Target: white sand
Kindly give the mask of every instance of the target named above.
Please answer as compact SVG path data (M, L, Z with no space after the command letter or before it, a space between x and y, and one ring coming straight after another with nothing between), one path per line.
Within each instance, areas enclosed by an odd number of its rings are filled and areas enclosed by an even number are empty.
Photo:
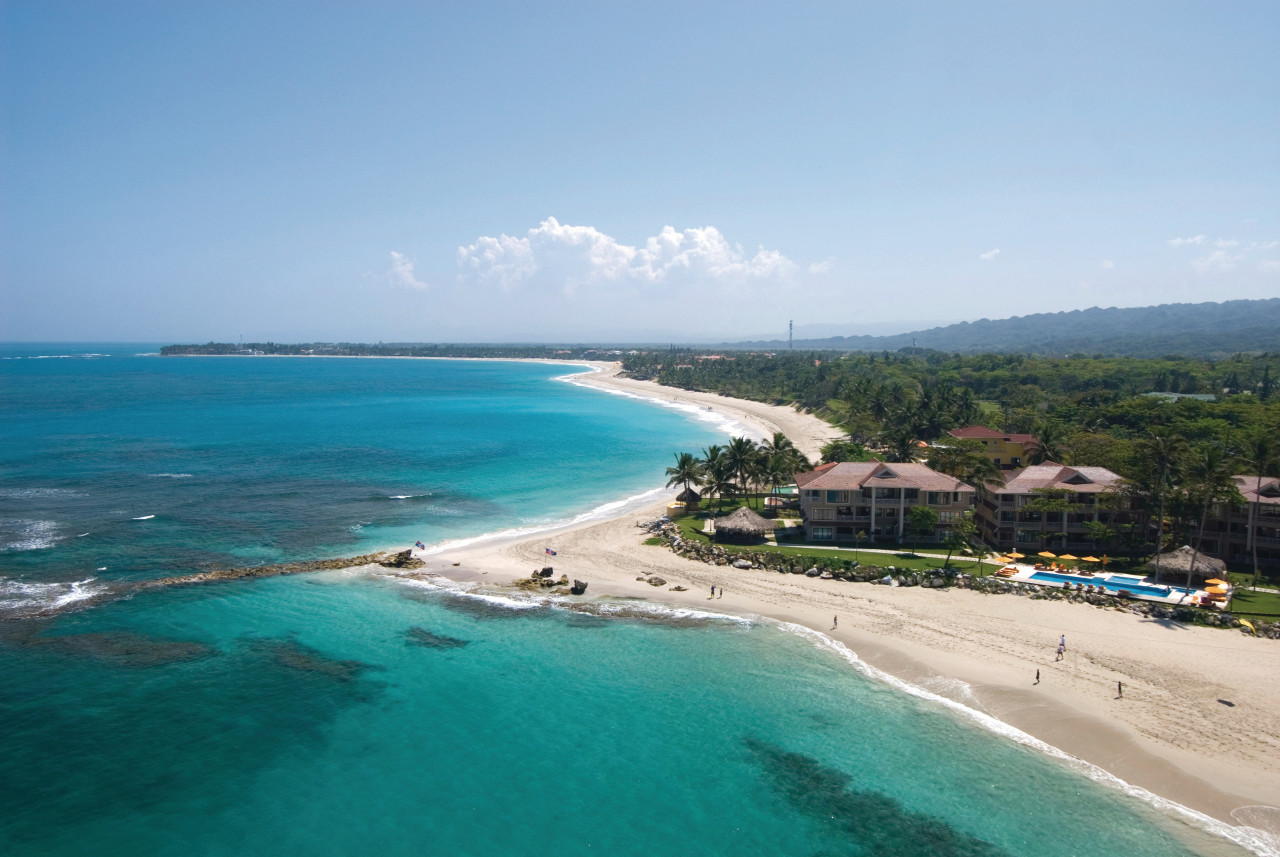
M868 664L994 717L1142 788L1231 824L1234 808L1263 804L1280 808L1280 643L1229 631L1177 625L1084 605L954 589L896 588L705 565L678 557L664 547L646 546L635 521L659 515L661 504L642 513L507 544L489 544L426 557L429 569L459 579L499 586L544 565L544 546L555 547L554 572L589 581L589 596L636 596L741 614L754 614L799 623L842 640ZM647 395L709 405L766 433L781 429L810 457L837 432L818 419L788 409L599 375L589 381ZM635 580L639 574L655 574L691 590L680 594ZM726 587L725 597L708 604L707 594L712 584ZM1054 662L1059 635L1066 633L1067 658ZM1124 699L1117 699L1117 680L1124 683ZM839 616L838 631L830 631L833 616Z

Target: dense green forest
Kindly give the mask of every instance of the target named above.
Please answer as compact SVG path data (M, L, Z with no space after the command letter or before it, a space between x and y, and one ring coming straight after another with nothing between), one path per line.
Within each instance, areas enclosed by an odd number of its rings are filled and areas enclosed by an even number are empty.
M1152 357L1174 354L1220 359L1236 353L1280 351L1280 298L1261 300L1237 300L1218 303L1174 304L1137 308L1098 308L1056 313L1044 313L996 320L986 319L890 336L854 336L798 341L795 345L805 350L891 351L914 346L959 353L1000 353L1019 352L1045 355L1094 354ZM783 348L784 341L734 343L733 348Z

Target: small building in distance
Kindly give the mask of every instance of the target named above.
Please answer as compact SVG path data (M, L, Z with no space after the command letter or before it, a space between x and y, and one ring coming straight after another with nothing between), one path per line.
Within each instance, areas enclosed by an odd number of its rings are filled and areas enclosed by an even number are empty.
M949 436L958 439L978 441L982 443L993 463L1003 469L1015 469L1022 466L1026 456L1026 449L1037 442L1037 438L1031 434L1019 433L1002 433L983 426L969 426L947 432Z
M1071 467L1051 461L1007 472L1002 483L988 483L978 488L976 514L980 537L989 544L1003 550L1018 549L1028 553L1049 549L1086 552L1102 549L1093 539L1088 522L1098 522L1116 531L1130 520L1126 501L1119 494L1122 478L1108 469L1100 467Z
M933 535L936 542L944 539L952 524L972 507L975 489L959 480L918 463L886 463L872 461L831 463L796 475L806 539L817 542L857 543L858 533L865 533L868 542L880 539L903 540L908 508L925 504L938 512L938 528Z
M1205 553L1222 559L1234 565L1252 567L1254 543L1256 539L1258 564L1262 568L1280 567L1280 478L1243 474L1232 477L1244 502L1224 502L1213 504L1206 519L1201 550Z

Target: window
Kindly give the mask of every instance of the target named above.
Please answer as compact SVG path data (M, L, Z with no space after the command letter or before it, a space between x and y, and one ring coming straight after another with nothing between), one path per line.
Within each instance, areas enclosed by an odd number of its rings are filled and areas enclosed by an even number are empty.
M953 522L959 519L963 516L963 513L956 511L941 511L938 513L939 519L939 523L948 523Z
M836 528L836 533L837 539L850 539L854 537L853 527L841 526Z
M848 491L842 491L828 490L826 493L826 502L831 504L848 503L850 499Z
M1001 464L1001 458L997 457L996 457L994 458L993 459L993 463L998 466Z
M811 513L811 519L818 521L829 521L833 520L833 510L829 508L814 508Z
M927 493L927 503L930 505L946 505L948 502L948 496L947 492L936 492L932 491Z
M817 540L832 540L833 532L831 527L813 527L811 531L812 539Z
M914 500L918 499L918 495L919 493L918 489L912 488L903 489L904 495L906 500Z

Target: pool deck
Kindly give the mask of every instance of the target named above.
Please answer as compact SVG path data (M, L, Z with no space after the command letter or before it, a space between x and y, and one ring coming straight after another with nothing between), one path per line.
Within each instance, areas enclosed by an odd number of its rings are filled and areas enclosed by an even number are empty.
M1095 573L1091 575L1075 574L1054 569L1025 564L1009 564L1018 570L1015 574L1001 577L1006 580L1053 588L1068 588L1075 589L1077 584L1085 586L1096 585L1101 581L1109 581L1112 586L1123 589L1123 585L1108 580L1114 575L1107 573ZM1178 588L1163 596L1130 590L1129 599L1149 601L1168 605L1209 606L1225 610L1226 600L1216 602L1208 600L1208 593L1201 589L1194 589L1187 595L1183 594L1182 588ZM1072 579L1068 581L1050 581L1033 579L1033 575L1040 572L1061 575ZM1104 589L1104 594L1114 597L1122 597L1113 589ZM1165 586L1143 579L1142 586ZM1134 575L1120 575L1124 577L1134 577Z

